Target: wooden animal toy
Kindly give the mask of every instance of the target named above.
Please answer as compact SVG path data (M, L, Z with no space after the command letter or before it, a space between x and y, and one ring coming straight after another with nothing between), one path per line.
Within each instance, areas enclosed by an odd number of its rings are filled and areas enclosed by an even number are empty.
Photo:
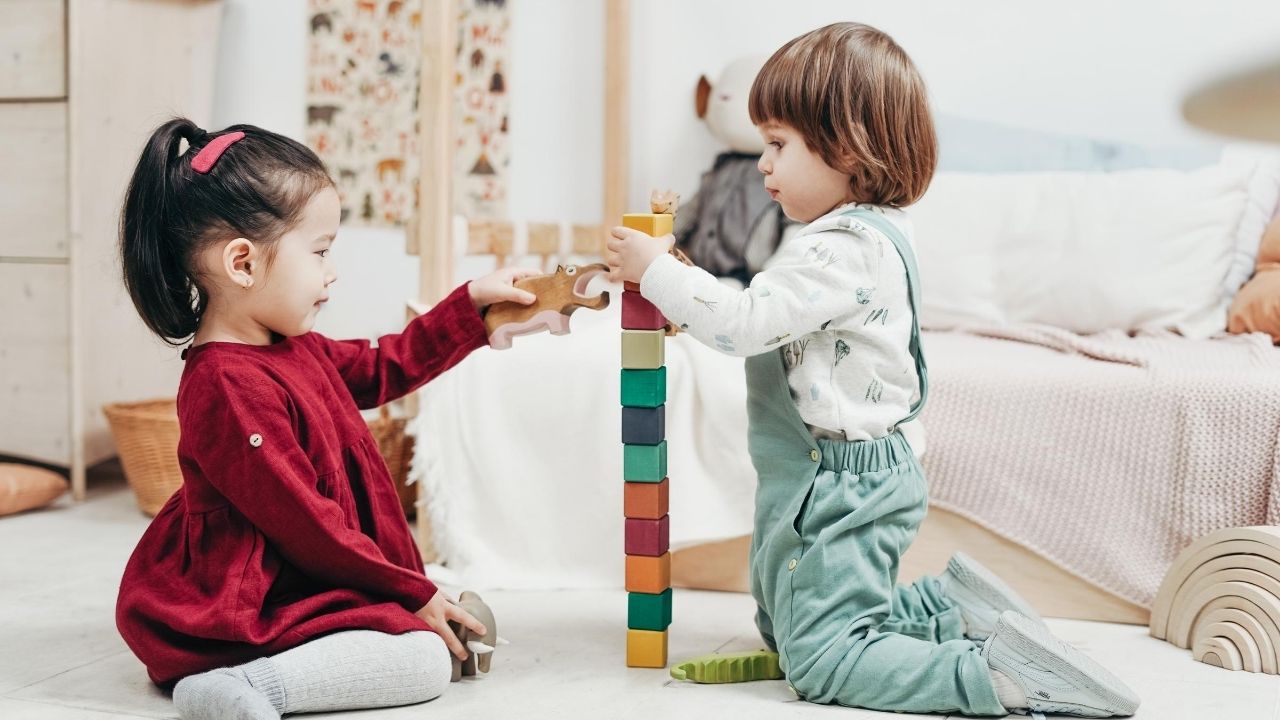
M651 191L650 201L651 213L658 214L668 214L674 216L677 212L679 204L679 194L669 189L661 191L656 189Z
M583 266L561 265L552 273L523 279L516 282L516 287L529 291L537 297L535 303L526 306L515 302L501 302L490 306L484 318L492 349L505 349L511 346L513 337L547 330L555 336L569 333L569 316L580 307L599 311L609 305L609 295L603 292L593 296L585 295L591 278L608 272L608 266L602 263Z
M508 644L507 641L498 636L496 621L491 610L478 594L465 590L460 596L457 604L481 622L488 632L482 636L474 635L469 629L454 621L449 621L449 626L468 650L468 658L464 661L451 655L453 665L451 682L456 682L465 676L475 676L477 671L489 673L491 665L492 655L497 646Z

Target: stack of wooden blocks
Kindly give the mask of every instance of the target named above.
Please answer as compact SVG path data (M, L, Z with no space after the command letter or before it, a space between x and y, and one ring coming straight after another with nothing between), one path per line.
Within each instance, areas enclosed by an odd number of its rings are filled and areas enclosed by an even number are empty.
M667 665L668 629L672 619L671 560L669 537L667 455L665 428L666 372L664 356L666 318L640 294L638 284L625 283L622 304L622 357L621 390L625 488L624 493L626 580L628 603L627 666L661 668ZM674 216L667 214L624 214L623 225L656 237L672 233Z

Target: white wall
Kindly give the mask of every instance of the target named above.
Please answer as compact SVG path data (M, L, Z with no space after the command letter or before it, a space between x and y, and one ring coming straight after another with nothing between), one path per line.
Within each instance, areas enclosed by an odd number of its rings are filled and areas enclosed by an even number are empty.
M216 89L213 126L219 128L238 123L252 123L305 142L307 7L306 0L225 0ZM332 299L317 322L317 330L335 337L372 337L397 330L404 322L404 299L417 294L417 258L404 254L404 232L392 229L344 227L332 252L340 276L332 291Z
M603 3L583 0L512 1L511 51L515 61L509 75L512 147L517 148L510 165L510 217L536 221L597 222L602 201L603 87L602 58ZM226 0L215 97L214 127L248 122L303 140L305 133L305 90L307 39L306 0ZM345 227L332 253L340 276L316 329L336 337L372 337L398 329L404 322L404 300L418 293L418 259L404 254L404 236L401 230ZM488 270L484 263L460 263L459 278L469 277Z
M714 77L726 62L745 53L768 53L795 35L833 21L858 19L890 32L917 61L940 111L1036 128L1154 144L1179 144L1203 137L1180 120L1180 97L1204 80L1275 53L1280 35L1280 3L1259 0L1169 1L1027 3L1020 0L968 0L962 4L925 0L817 0L784 4L769 0L636 0L633 5L630 204L644 207L650 187L674 187L687 196L720 148L693 114L692 95L699 73ZM597 222L602 201L603 3L596 0L511 0L512 27L510 211L514 219ZM227 0L215 104L215 126L248 121L301 138L304 128L306 25L305 0ZM417 259L405 255L399 231L347 228L334 249L341 277L318 328L334 336L372 336L398 328L403 320L402 300L417 293ZM460 276L475 275L483 266L463 266Z
M632 60L633 78L631 201L637 207L645 203L649 187L671 185L686 193L696 190L698 176L718 150L691 110L693 89L700 72L713 78L727 61L745 54L769 53L800 33L837 21L862 21L888 31L911 55L924 76L938 110L974 118L1103 138L1155 144L1178 144L1203 138L1180 119L1179 101L1192 87L1225 71L1273 57L1280 51L1280 3L1257 0L1164 0L1041 2L1014 0L968 0L959 3L930 0L820 0L782 4L768 0L647 0L633 3L633 38L663 37L663 49L637 46ZM669 112L645 112L640 108L664 97L672 99Z

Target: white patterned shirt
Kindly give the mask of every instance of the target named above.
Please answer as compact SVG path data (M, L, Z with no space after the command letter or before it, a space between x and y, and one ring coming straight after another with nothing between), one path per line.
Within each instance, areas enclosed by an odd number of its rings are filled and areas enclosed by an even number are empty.
M888 435L907 414L918 395L917 371L909 349L912 321L905 266L893 243L875 228L855 221L851 232L837 224L839 215L856 206L843 205L811 223L784 244L745 290L732 288L701 269L683 265L671 255L659 256L641 278L641 293L667 317L700 342L728 354L747 357L783 348L791 395L802 418L816 437L866 441ZM912 227L905 213L895 208L861 205L890 219L911 244Z

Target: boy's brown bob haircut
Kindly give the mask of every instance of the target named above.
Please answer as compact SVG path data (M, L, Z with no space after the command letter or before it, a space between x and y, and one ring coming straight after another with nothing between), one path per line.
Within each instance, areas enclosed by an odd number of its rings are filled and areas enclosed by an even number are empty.
M917 202L928 187L937 164L937 141L924 83L908 55L885 33L867 25L846 22L829 25L795 38L775 52L761 70L750 90L749 111L753 124L775 123L793 127L828 166L851 176L850 184L855 202L901 207Z

